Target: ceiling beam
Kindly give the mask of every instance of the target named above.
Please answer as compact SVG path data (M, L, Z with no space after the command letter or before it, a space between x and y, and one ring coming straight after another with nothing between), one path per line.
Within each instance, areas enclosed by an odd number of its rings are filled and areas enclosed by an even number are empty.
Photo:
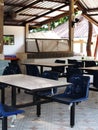
M42 0L44 1L48 1L51 2L49 1L54 2L62 3L69 4L69 0Z
M87 14L90 16L98 16L98 13L94 14Z
M82 12L86 12L86 8L82 5L83 4L78 1L76 1L76 4L78 9L84 11Z
M92 9L86 9L87 12L98 12L98 8L94 8Z
M78 9L82 10L83 13L81 14L87 19L88 19L89 22L91 22L97 26L98 26L98 22L96 21L92 18L91 18L89 14L87 14L87 10L82 4L80 1L77 1L76 3L78 7Z
M98 22L93 19L88 15L86 14L82 14L88 21L96 25L97 26L98 26Z

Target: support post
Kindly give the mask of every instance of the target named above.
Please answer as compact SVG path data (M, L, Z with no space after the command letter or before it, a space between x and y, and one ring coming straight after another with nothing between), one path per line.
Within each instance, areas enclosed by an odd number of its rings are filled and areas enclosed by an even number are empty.
M2 55L3 51L3 22L4 10L4 1L2 0L0 0L0 52Z
M74 0L68 0L70 1L69 12L69 51L73 52L73 48L74 38L74 25L73 27L72 23L74 20Z
M92 56L91 51L91 45L92 35L93 27L91 23L89 21L89 27L88 34L87 47L86 48L87 52L87 56Z

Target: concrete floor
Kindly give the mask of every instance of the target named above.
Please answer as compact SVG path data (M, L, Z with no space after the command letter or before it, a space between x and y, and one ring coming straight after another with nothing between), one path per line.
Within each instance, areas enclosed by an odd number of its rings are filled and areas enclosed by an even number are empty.
M57 103L54 102L54 103L43 104L42 107L41 116L38 118L36 115L36 106L21 108L25 110L25 113L21 114L22 115L17 115L17 118L15 122L15 127L11 127L11 117L8 118L8 130L98 130L98 93L96 92L91 92L91 90L89 94L89 98L88 100L81 103L76 106L76 119L74 128L70 128L70 124L69 122L70 116L69 109L68 105L61 104ZM22 90L20 94L17 94L17 102L21 103L30 101L32 100L32 96L24 93ZM11 100L10 93L11 89L9 88L7 88L6 91L6 103L9 104L10 104L10 98ZM0 130L1 130L1 120L0 122Z

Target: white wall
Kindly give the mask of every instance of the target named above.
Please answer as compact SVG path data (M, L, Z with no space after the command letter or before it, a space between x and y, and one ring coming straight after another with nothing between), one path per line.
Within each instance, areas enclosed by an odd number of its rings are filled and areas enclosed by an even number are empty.
M4 35L14 35L14 40L15 44L13 45L4 45L4 47L3 51L4 55L16 55L16 53L20 52L24 52L24 46L25 38L24 40L25 36L25 35L24 31L25 33L24 29L26 29L24 27L16 26L4 26Z

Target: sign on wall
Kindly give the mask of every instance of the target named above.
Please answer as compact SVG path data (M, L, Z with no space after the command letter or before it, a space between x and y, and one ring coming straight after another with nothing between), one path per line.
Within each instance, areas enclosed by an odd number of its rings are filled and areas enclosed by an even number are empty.
M6 45L14 45L14 35L3 35L3 44Z

